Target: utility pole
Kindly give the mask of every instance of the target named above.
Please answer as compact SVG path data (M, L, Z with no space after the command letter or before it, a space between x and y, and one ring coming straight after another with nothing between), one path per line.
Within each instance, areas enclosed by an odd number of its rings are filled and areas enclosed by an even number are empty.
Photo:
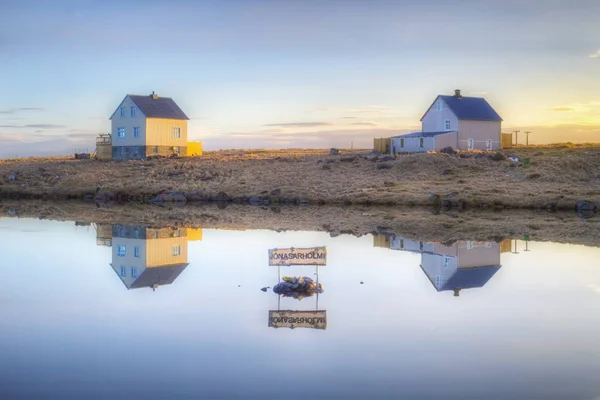
M526 146L528 146L528 138L530 133L532 132L529 131L527 131L525 132L526 136Z
M513 131L515 134L515 145L518 145L518 134L520 131L521 130L517 130Z

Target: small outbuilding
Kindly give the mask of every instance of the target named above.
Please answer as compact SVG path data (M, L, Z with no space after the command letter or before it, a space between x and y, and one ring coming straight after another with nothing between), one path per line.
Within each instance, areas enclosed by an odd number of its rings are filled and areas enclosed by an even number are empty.
M446 147L450 146L456 149L467 150L495 150L501 148L501 127L502 119L499 115L484 98L462 96L460 90L456 90L454 96L438 95L421 119L422 131L391 137L392 153L438 151Z

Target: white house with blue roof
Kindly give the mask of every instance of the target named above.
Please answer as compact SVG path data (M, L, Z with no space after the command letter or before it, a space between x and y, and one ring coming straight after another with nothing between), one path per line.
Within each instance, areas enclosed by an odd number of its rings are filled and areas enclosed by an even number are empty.
M449 146L463 150L496 150L501 148L501 127L502 119L499 115L484 98L462 96L460 90L456 90L454 96L439 95L431 105L421 119L422 128L420 132L415 132L391 138L393 154L398 153L437 151Z

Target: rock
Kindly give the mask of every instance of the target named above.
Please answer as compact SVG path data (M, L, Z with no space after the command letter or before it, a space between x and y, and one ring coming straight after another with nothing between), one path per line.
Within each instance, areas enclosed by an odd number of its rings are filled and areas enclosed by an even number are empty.
M362 281L360 281L361 286L363 284L365 283Z
M340 150L335 148L331 148L329 154L332 155L338 155L340 154Z
M387 156L382 156L378 158L378 161L383 162L392 161L396 159L395 157L390 155L385 155Z
M506 160L506 156L503 154L499 152L495 152L487 157L490 157L488 158L494 161L501 161Z
M299 198L296 199L296 204L300 205L304 205L309 203L307 199Z
M428 196L428 200L431 202L438 202L440 199L440 195L438 194L431 194Z
M271 207L270 210L275 213L280 213L281 211L282 210L278 207Z
M217 195L212 198L214 202L215 201L227 202L231 201L231 197L229 196L224 192L219 192Z
M449 175L453 172L452 171L448 169L444 169L441 173L441 175Z
M323 171L324 170L330 170L332 169L331 165L326 165L328 164L322 166Z
M251 205L259 205L263 204L263 200L262 197L258 196L252 196L248 199L248 203Z
M446 211L451 209L452 207L452 202L448 200L442 200L440 204L440 207L444 210Z
M14 174L9 174L8 177L9 182L15 182L16 178L16 175Z
M358 158L355 156L351 156L349 157L344 157L340 158L340 162L345 162L349 163L353 162Z
M383 185L385 186L383 187L395 187L396 185L396 183L388 181L384 181Z
M447 146L440 150L439 152L442 153L453 155L457 154L457 152L453 147L449 146Z
M582 210L577 212L577 216L580 218L584 219L588 219L594 217L596 214L596 212L591 210Z
M541 174L537 173L532 173L527 176L528 179L536 179L541 177Z
M187 203L187 198L183 194L176 192L164 192L159 194L150 200L151 203Z
M541 152L537 152L533 155L536 156L541 156L545 153Z
M392 168L393 165L389 163L381 163L376 165L376 169L388 169Z
M578 212L585 211L595 211L597 210L597 206L593 203L588 201L582 200L578 200L576 206Z
M458 192L452 192L448 194L445 196L449 198L454 198L458 196Z
M271 191L271 195L273 196L277 196L281 194L281 189L277 188Z
M326 159L325 162L325 164L329 164L336 163L337 160L335 159Z
M260 289L261 291L265 292L269 289L266 287L264 287Z
M98 203L111 203L115 201L116 201L116 197L115 193L111 192L99 192L95 197L95 201Z
M485 154L483 153L477 153L475 156L476 159L480 159L485 157Z

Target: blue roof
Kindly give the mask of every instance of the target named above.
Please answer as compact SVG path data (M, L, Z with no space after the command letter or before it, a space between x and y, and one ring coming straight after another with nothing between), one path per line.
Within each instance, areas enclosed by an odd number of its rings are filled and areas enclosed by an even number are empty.
M439 98L443 99L446 104L456 116L460 120L474 120L497 121L502 121L502 119L499 115L484 98L472 97L458 97L454 96L440 95L436 100Z
M479 288L484 286L501 267L502 266L489 266L485 267L465 268L459 268L441 288L438 288L438 291L451 290L458 289Z
M439 131L437 132L416 132L395 136L392 137L397 138L401 138L420 137L432 137L448 133L455 132L457 131Z

